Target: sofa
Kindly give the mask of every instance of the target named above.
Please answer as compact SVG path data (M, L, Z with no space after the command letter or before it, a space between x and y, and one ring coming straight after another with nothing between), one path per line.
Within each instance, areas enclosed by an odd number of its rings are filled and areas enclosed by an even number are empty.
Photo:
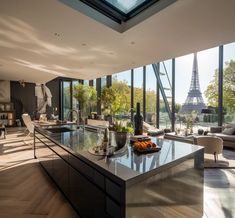
M223 146L226 147L234 148L235 150L235 123L234 125L230 124L228 124L224 126L220 126L212 127L210 129L210 133L209 131L208 135L216 136L222 139L223 139Z

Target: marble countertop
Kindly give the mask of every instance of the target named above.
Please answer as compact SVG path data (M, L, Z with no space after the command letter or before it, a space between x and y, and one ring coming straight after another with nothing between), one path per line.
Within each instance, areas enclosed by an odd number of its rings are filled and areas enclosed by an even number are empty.
M165 169L170 166L179 164L190 157L192 157L198 152L203 152L203 147L186 143L164 139L160 139L156 137L152 137L151 140L161 147L161 151L148 154L144 154L140 155L134 152L128 142L126 152L119 156L113 156L109 157L97 156L90 154L88 151L89 148L97 145L99 138L97 132L85 131L86 132L79 131L75 125L70 125L66 127L68 127L74 130L74 131L59 133L51 133L46 131L45 127L36 127L36 129L50 139L66 149L73 154L76 155L94 166L97 166L101 171L110 173L119 179L125 182L138 179L143 179L144 176L150 176L160 171Z

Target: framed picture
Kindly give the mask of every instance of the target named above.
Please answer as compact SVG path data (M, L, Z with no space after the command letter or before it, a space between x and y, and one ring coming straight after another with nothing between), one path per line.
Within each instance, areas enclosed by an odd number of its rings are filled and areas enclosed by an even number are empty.
M10 81L6 81L0 80L0 102L10 102Z

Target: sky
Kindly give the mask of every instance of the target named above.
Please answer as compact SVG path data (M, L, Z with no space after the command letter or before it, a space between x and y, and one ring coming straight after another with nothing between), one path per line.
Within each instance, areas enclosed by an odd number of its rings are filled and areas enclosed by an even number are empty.
M218 69L219 51L219 47L215 47L210 49L204 50L197 53L198 62L199 80L201 90L203 98L205 103L208 103L204 93L207 87L214 77L215 70ZM191 81L193 62L193 54L189 54L181 57L176 57L175 62L175 69L176 75L175 73L176 83L176 102L181 104L185 102L190 85ZM224 63L231 60L235 60L235 41L234 43L228 44L224 46ZM146 72L147 76L146 79L147 89L155 89L156 85L155 78L151 79L154 75L151 65L147 65ZM143 67L134 69L134 83L135 87L142 87L142 79L143 81L142 71ZM130 85L130 69L129 71L125 71L121 73L116 74L119 81L120 80L126 80ZM168 72L171 77L171 60L169 60L164 62ZM166 78L162 80L166 87L169 87ZM165 72L162 63L160 66L160 72Z

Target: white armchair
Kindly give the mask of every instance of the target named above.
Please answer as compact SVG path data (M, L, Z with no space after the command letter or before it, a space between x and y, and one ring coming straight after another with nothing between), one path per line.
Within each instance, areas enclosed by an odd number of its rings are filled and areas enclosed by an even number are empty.
M22 114L22 118L25 125L28 131L28 133L26 137L25 137L23 141L24 141L25 144L25 142L28 137L34 133L34 125L32 121L30 116L28 115L30 114Z
M222 154L223 150L223 140L221 138L213 136L201 136L196 138L196 144L199 145L204 146L204 153L211 154L213 153L215 162L218 160L218 154Z

